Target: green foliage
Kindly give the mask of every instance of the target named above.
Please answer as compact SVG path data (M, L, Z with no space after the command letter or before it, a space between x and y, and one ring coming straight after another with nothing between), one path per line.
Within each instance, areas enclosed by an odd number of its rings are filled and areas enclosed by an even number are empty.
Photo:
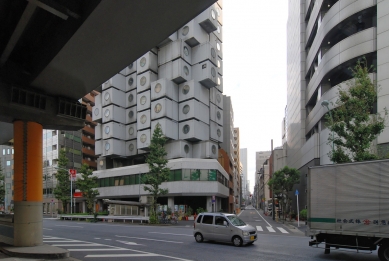
M157 198L168 193L168 189L164 189L160 187L161 183L168 181L170 173L170 168L166 167L168 160L165 158L167 154L164 147L166 140L159 125L157 125L154 131L153 136L151 140L150 147L150 152L146 160L149 167L149 173L143 175L142 180L144 184L144 190L150 192L150 194L153 198L152 208L155 216L157 212Z
M172 213L172 209L169 207L167 207L166 215L167 213L167 215L171 215Z
M189 216L191 216L193 213L193 209L189 206L187 209L186 215L187 214Z
M81 176L81 178L76 181L76 185L78 189L80 189L86 201L86 202L88 213L92 214L94 211L94 202L96 198L99 194L98 190L96 189L98 186L98 178L95 176L93 176L93 172L89 167L87 164L83 164L80 170Z
M302 209L299 214L299 218L303 220L306 220L307 218L307 209Z
M203 212L206 212L206 210L201 207L199 207L198 209L197 207L196 213L199 214Z
M387 113L387 109L384 107L384 117L379 113L373 113L377 98L377 87L376 82L370 80L369 73L374 69L372 65L368 68L366 58L358 61L354 68L350 68L354 78L347 83L348 89L339 89L339 97L331 113L326 115L326 119L328 123L328 127L334 135L330 135L328 141L330 145L334 144L334 151L328 154L331 160L335 163L342 163L356 161L360 161L377 159L377 155L370 152L370 146L373 140L384 130Z
M5 185L5 175L4 177L2 166L0 161L0 204L4 204L5 198L5 192L6 194Z
M70 202L70 192L71 184L69 174L67 169L68 158L67 158L65 150L62 149L59 151L58 164L59 169L57 169L57 173L55 174L57 179L57 185L54 189L54 197L62 202L63 209L63 213L67 213L67 203Z

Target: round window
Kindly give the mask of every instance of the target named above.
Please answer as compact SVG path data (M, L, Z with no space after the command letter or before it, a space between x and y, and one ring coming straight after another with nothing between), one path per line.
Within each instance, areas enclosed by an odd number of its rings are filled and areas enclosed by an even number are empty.
M182 90L182 93L185 95L189 93L190 87L189 85L185 85Z
M185 75L188 75L189 74L189 70L187 66L184 66L183 70L184 70Z
M184 149L185 153L189 153L189 149L190 149L188 145L186 145L188 144L184 145Z
M184 125L182 130L184 134L185 134L189 133L190 129L190 126L188 125Z
M219 77L218 76L217 83L219 86L221 83L221 81Z
M140 66L143 67L145 66L146 62L146 58L144 57L142 58L141 58L140 62Z
M155 86L154 91L155 89L155 93L159 93L161 91L162 87L163 86L159 83L158 82Z
M212 145L212 153L215 154L216 154L216 146L214 145Z
M110 128L111 127L107 126L105 128L105 133L108 134L109 134L110 130Z
M221 101L221 96L218 94L217 93L216 99L219 104Z
M95 108L94 113L96 116L99 114L99 108Z
M134 98L133 94L130 94L128 97L128 101L131 102L132 102Z
M142 96L140 99L140 104L143 105L145 104L147 100L146 96Z
M189 27L188 26L184 26L182 30L182 35L185 36L189 33Z
M128 69L132 69L133 67L133 63L131 63L128 67Z
M140 137L140 140L143 144L145 142L147 138L146 134L142 134Z
M155 109L154 107L156 113L159 113L161 111L162 107L163 106L159 103L155 105Z
M190 110L190 106L189 105L185 105L182 110L184 114L187 114Z
M107 152L110 148L110 143L106 142L105 145L105 149Z
M105 93L104 98L107 102L108 101L110 97L110 95L107 91L107 93Z
M212 8L211 13L212 20L213 18L215 21L216 17L216 14L214 10Z
M133 110L132 112L131 110L128 114L129 118L133 118L134 114Z
M217 117L220 121L221 117L221 114L219 110L217 113Z
M185 55L188 56L189 54L189 50L185 45L183 49Z
M216 52L214 48L211 48L211 56L214 58L216 58Z
M132 78L131 76L128 80L129 87L130 86L132 86L134 82L133 76Z
M146 78L144 75L140 80L141 87L142 85L143 87L146 83Z
M217 136L220 137L221 135L221 130L219 129L217 129Z
M212 67L211 70L211 75L214 77L216 77L216 72L214 67Z
M129 135L133 135L134 133L134 128L132 127L130 127L128 131Z
M218 69L219 68L221 68L221 64L219 59L217 62Z
M221 51L221 47L219 43L217 43L216 46L218 51Z
M140 119L141 123L144 124L146 122L147 118L147 116L146 115L142 115Z
M106 116L104 117L109 117L110 113L109 109L106 109L104 115Z
M129 151L133 151L134 149L134 144L131 143L129 146Z

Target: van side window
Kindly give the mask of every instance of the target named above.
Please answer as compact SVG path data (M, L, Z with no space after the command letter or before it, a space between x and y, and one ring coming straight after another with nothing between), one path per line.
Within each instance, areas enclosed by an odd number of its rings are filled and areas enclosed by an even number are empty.
M204 215L203 218L202 223L205 224L213 224L213 216L211 215Z
M224 217L218 216L219 217L215 217L215 225L219 225L223 226L223 221L227 221Z
M201 220L203 216L201 215L199 215L197 219L196 223L201 223Z

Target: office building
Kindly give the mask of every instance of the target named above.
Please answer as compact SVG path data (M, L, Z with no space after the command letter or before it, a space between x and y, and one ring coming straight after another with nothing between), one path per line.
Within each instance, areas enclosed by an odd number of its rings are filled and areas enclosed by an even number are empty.
M0 206L0 211L3 212L8 213L13 212L13 206L14 204L13 199L14 189L13 184L14 184L13 180L14 174L14 150L12 146L6 145L0 145L0 156L1 170L4 177L4 191L5 189L4 201Z

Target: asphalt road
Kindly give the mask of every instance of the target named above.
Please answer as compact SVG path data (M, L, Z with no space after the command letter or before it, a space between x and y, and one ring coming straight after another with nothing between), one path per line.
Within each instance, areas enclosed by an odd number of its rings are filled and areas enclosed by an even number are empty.
M115 223L94 223L71 221L62 221L54 219L44 219L44 243L53 245L70 250L72 257L82 260L98 260L104 261L113 260L117 261L126 260L136 261L173 260L220 260L227 261L248 260L285 261L317 260L372 261L378 260L376 251L371 254L357 254L356 252L332 251L330 255L324 255L324 250L308 247L309 238L304 236L302 232L287 225L274 221L253 209L247 209L239 215L244 221L256 227L258 232L258 240L251 246L235 247L231 244L211 242L196 243L192 234L193 227L191 222L182 222L176 226L157 226Z

